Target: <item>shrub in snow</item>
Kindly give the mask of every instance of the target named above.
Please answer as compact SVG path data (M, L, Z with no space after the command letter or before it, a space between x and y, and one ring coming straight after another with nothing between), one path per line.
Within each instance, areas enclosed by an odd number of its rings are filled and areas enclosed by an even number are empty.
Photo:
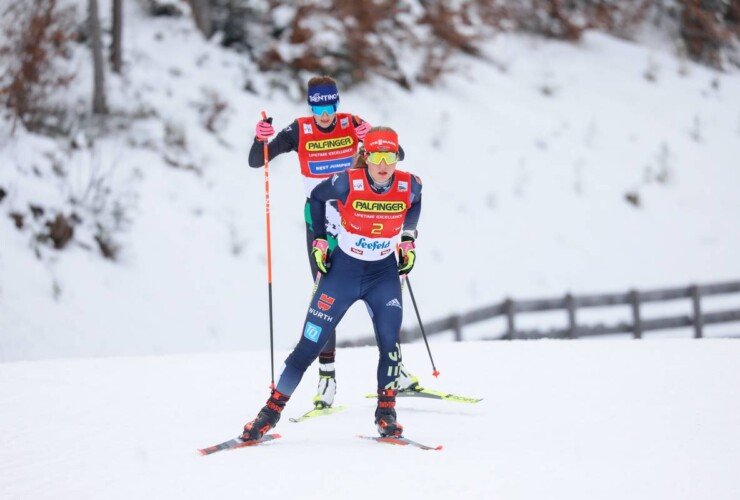
M639 193L635 191L632 191L625 193L624 197L627 202L637 208L640 208L641 205L641 201Z
M45 249L65 250L71 247L97 252L105 258L116 259L120 249L116 242L117 236L128 227L130 212L136 201L136 196L129 183L117 170L115 162L96 152L95 146L84 137L79 137L63 146L59 141L34 141L35 151L5 165L5 177L2 190L3 194L2 209L19 231L27 236L30 249L40 258L46 255ZM32 140L27 133L24 139Z
M737 63L737 41L740 34L740 0L601 0L596 2L584 0L441 0L432 2L405 0L319 0L296 2L266 2L259 0L212 0L213 29L220 33L222 44L246 51L262 70L294 79L302 86L307 74L331 74L345 87L365 81L371 76L383 76L408 89L416 83L432 86L442 75L455 70L450 61L453 54L479 55L481 42L503 31L526 32L559 40L578 41L586 30L596 30L631 39L651 19L664 33L686 47L687 54L694 59L718 65L723 58Z
M148 10L150 15L155 16L177 17L181 16L183 12L179 2L175 0L171 1L165 0L148 0Z
M65 247L67 243L71 240L74 234L74 226L71 220L71 218L62 214L58 214L55 218L45 224L48 232L42 235L42 237L47 237L52 241L54 248L61 249Z
M718 67L722 67L725 57L733 61L736 65L740 65L737 58L738 40L740 33L740 0L678 0L681 5L680 18L680 35L691 58Z
M0 92L5 107L11 111L15 124L19 121L29 130L55 134L59 133L59 114L64 111L54 107L47 101L51 94L65 88L75 76L68 70L61 69L60 59L68 57L70 53L69 45L76 37L74 26L74 9L59 7L57 0L24 0L10 3L1 13L0 62Z

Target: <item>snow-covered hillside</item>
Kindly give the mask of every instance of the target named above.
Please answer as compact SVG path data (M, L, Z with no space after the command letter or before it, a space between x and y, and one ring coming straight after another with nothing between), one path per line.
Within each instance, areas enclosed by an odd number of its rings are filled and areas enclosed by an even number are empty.
M401 165L424 180L424 205L418 243L418 261L412 277L422 315L430 319L497 301L506 296L525 297L682 285L740 278L740 196L736 193L740 182L740 74L718 73L679 59L663 46L648 47L590 32L576 45L508 35L487 44L485 53L498 64L456 58L456 70L437 87L405 91L381 79L342 94L341 109L357 113L374 125L390 125L398 131L408 159ZM248 168L246 159L260 111L266 110L280 127L309 111L296 90L291 99L241 57L201 38L188 19L147 18L137 2L126 2L124 77L107 76L112 122L101 136L77 134L77 147L19 132L11 137L9 123L0 123L0 185L8 192L0 208L0 360L262 349L269 345L268 329L263 171ZM276 346L287 349L300 331L311 285L306 259L302 217L303 194L295 155L278 158L270 165ZM33 255L30 231L18 232L8 214L34 203L66 204L71 193L83 194L93 179L103 179L122 208L119 261L102 260L93 246L92 228L80 229L78 241L62 251L40 246L41 259ZM81 75L63 99L86 106L91 82L86 54L81 47L73 61ZM372 330L365 309L356 305L340 327L340 337L365 336ZM211 110L220 102L228 106L206 130ZM115 129L126 121L120 115L138 116L131 126ZM52 174L60 163L69 174L64 178ZM627 194L639 200L639 208L626 200ZM247 80L258 94L243 90Z
M296 424L287 419L307 411L316 384L308 376L288 404L276 430L283 438L259 448L230 451L204 457L195 450L231 437L262 407L268 395L269 359L268 351L93 360L57 360L0 364L0 429L0 496L4 499L68 499L327 498L375 499L388 496L407 499L498 498L509 500L626 500L735 500L740 487L736 469L740 456L740 391L738 387L740 343L732 340L670 340L598 342L580 341L433 343L441 375L431 386L485 399L477 405L415 399L399 399L398 414L409 438L445 447L440 451L423 451L361 441L356 434L374 434L373 401L363 396L374 389L376 348L346 349L337 363L339 382L338 402L349 406L341 413ZM405 347L403 356L418 367L427 367L423 345Z

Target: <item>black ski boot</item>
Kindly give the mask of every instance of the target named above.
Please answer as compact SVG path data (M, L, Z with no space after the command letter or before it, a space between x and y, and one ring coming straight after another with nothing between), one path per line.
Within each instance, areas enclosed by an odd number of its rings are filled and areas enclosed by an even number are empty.
M378 389L378 403L375 415L375 421L379 433L381 437L401 437L403 432L403 427L396 419L395 402L397 390L393 389Z
M240 437L243 441L255 441L261 439L263 435L276 426L280 418L280 415L289 398L276 390L273 391L265 406L261 409L256 418L245 425L243 433Z

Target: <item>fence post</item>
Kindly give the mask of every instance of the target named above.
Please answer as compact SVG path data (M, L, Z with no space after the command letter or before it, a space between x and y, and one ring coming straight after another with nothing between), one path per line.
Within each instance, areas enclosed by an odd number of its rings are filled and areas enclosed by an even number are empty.
M695 285L690 287L690 291L692 299L693 307L693 323L695 332L694 334L694 338L703 338L703 320L700 301L701 297L700 290L698 286Z
M635 339L642 339L642 328L640 312L640 299L638 290L633 290L629 293L630 297L630 301L633 314L633 335Z
M412 340L410 337L408 330L402 328L399 333L399 341L403 344L410 342Z
M510 340L513 340L515 336L515 320L514 301L508 297L505 301L504 307L507 319L507 333L505 337Z
M575 302L574 297L569 292L565 297L565 302L567 311L569 328L569 338L573 339L577 338L577 328L576 319Z
M462 337L463 319L461 315L454 315L452 318L452 322L454 337L454 341L458 342L462 341Z

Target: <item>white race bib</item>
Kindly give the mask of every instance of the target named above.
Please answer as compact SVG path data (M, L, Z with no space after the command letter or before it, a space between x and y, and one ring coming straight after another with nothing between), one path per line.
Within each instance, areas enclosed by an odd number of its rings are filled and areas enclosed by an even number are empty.
M394 252L399 239L398 236L390 238L371 238L354 234L349 232L343 227L340 228L338 245L344 252L351 256L360 260L369 261L375 261L383 259Z

